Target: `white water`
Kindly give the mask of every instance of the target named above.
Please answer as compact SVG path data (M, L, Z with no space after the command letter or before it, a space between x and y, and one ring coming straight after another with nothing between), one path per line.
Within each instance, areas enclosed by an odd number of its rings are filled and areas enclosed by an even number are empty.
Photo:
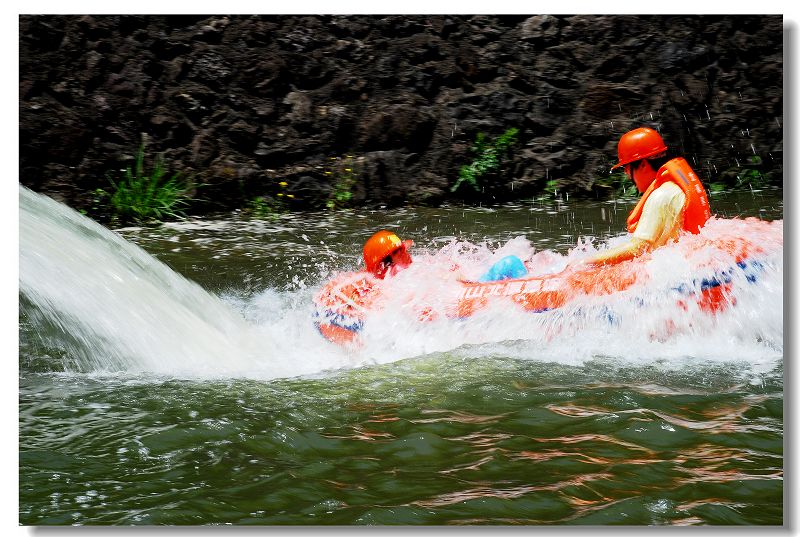
M567 263L596 251L591 244L580 245L564 256L548 250L536 252L524 238L516 238L494 253L468 244L455 243L429 256L415 256L415 263L390 283L395 298L384 310L369 318L363 331L368 354L392 360L381 348L392 341L396 352L410 356L453 349L465 344L478 346L459 351L467 356L493 355L579 365L596 356L612 357L630 363L676 366L699 361L743 362L757 370L771 370L783 356L782 222L712 219L699 236L684 237L679 243L659 248L649 261L640 263L647 281L615 295L577 300L555 311L527 314L501 303L464 321L442 319L420 324L413 297L422 297L420 304L431 305L430 296L443 296L449 291L444 269L452 262L460 262L464 274L475 279L492 261L512 253L533 262L539 275L561 271ZM756 256L763 265L754 284L747 281L745 271L733 271L736 305L715 316L702 312L692 296L676 295L672 288L682 284L696 282L722 268L737 266L734 257L712 246L698 247L705 243L717 244L745 236L764 249ZM621 236L609 241L613 244L625 238ZM685 306L681 306L677 299L684 298Z
M35 329L49 345L63 348L73 370L94 373L135 373L204 378L236 377L267 378L295 376L402 359L436 352L453 351L464 356L499 356L578 365L600 355L626 361L675 365L698 360L743 361L755 367L769 369L783 358L782 222L712 220L701 236L716 239L759 233L767 253L762 260L766 266L756 285L740 281L737 305L716 318L680 309L673 300L663 300L665 288L685 281L693 262L687 241L660 249L646 267L651 280L637 296L651 297L646 308L624 293L595 303L586 302L571 308L536 315L499 306L465 321L443 319L420 324L412 308L400 298L430 288L429 297L447 290L448 265L457 260L464 276L475 277L493 260L512 253L534 262L542 272L553 272L595 248L584 243L565 256L549 251L538 252L521 236L493 252L483 247L453 241L440 250L415 254L415 263L391 282L398 300L369 318L362 333L365 345L360 350L343 350L322 339L311 323L311 298L321 282L300 291L267 290L247 298L217 297L178 274L134 244L63 205L20 186L20 289ZM608 323L607 309L613 310L615 323ZM674 327L665 332L665 322L672 320Z
M34 319L43 333L52 337L72 355L79 370L97 372L143 372L170 375L213 376L252 373L270 377L295 373L279 360L281 351L276 339L257 339L251 326L225 302L175 272L140 248L62 204L20 186L20 293L35 306Z

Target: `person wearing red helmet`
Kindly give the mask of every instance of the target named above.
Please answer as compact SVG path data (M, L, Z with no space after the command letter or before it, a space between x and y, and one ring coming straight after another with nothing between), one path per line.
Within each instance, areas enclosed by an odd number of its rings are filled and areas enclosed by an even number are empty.
M409 240L403 241L394 233L385 230L381 230L372 235L365 243L363 249L363 256L367 271L373 274L377 278L382 279L388 274L394 274L412 264L412 259L408 250L414 243Z
M677 238L681 231L697 233L711 215L706 192L699 178L685 159L678 157L670 159L666 156L667 148L661 136L653 129L641 127L623 134L618 145L618 162L611 170L622 167L643 195L628 217L627 228L631 236L630 240L619 246L601 252L582 262L597 264L611 264L630 259L659 247Z
M366 270L378 279L384 279L386 275L393 275L409 266L413 262L409 250L414 242L409 240L402 241L396 234L385 230L381 230L372 235L365 243L363 249L363 257L365 262ZM527 269L524 264L517 256L509 255L494 263L486 273L479 278L480 282L496 281L521 277L527 274ZM459 269L458 265L451 266L451 271L455 272Z

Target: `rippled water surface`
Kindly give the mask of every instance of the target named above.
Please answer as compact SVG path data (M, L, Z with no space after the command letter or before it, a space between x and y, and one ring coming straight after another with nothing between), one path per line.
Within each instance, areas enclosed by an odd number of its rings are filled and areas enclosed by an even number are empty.
M20 340L20 522L25 525L114 524L516 524L779 525L783 523L783 385L782 264L756 288L770 303L743 296L738 309L709 329L700 323L678 338L655 340L621 327L562 335L548 341L518 337L460 345L447 338L470 325L418 331L385 318L383 329L397 338L361 351L344 351L323 340L311 325L311 296L336 271L357 269L361 243L373 230L387 226L414 240L419 253L434 255L458 241L470 244L473 257L508 247L567 254L586 235L595 247L621 231L630 202L536 202L495 209L452 208L287 215L259 222L236 216L117 231L167 265L169 272L78 226L57 241L75 240L89 259L72 267L61 264L66 283L46 288L48 263L36 264L41 255L22 256ZM716 195L711 204L720 216L782 219L781 192ZM32 243L47 212L26 198L21 215L21 252ZM114 266L120 258L134 268L129 276ZM172 271L200 284L198 290L172 275ZM187 318L196 303L205 311Z

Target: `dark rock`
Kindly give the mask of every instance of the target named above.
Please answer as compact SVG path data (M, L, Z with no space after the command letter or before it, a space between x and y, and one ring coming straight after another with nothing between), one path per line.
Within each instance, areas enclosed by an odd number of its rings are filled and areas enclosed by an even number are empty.
M289 113L285 115L286 119L294 123L301 124L308 124L314 119L312 101L308 94L298 91L292 91L283 100L283 104L288 105L290 109Z
M554 43L559 33L559 21L555 16L549 15L532 16L521 23L520 36L522 40L544 45Z
M223 18L209 20L199 28L193 36L193 39L215 44L219 44L222 40L224 30L228 25L230 21L227 17L221 17Z
M198 81L209 85L220 86L226 82L232 74L233 70L229 62L222 55L212 52L205 52L195 59L189 72L188 76Z
M364 162L362 174L363 179L364 199L370 201L382 201L390 205L399 205L406 199L410 192L415 190L415 177L414 168L408 165L413 156L399 151L376 151L363 154Z
M435 124L435 118L428 110L416 107L410 104L396 104L381 110L376 110L371 114L365 116L360 126L361 136L361 146L367 150L371 150L408 147L411 151L420 151L426 149L430 142Z
M519 142L507 164L508 176L496 178L495 200L526 195L554 178L565 188L589 192L595 176L615 155L616 141L625 130L642 125L658 127L674 150L690 154L704 180L714 180L714 165L720 173L757 152L767 177L780 176L783 133L783 25L781 16L531 16L451 15L399 16L24 16L19 17L19 117L21 182L77 203L135 154L144 132L148 137L147 152L168 155L170 169L193 171L215 193L207 208L237 207L262 185L267 173L294 178L302 187L303 207L322 207L332 187L323 170L330 158L350 154L363 159L364 176L354 192L356 202L383 204L446 202L460 168L475 158L471 148L479 131L494 139L511 127L520 128Z
M258 139L259 127L243 120L238 120L228 128L228 136L233 143L236 149L243 153L251 152L256 146Z
M195 136L191 143L192 159L192 164L197 167L205 167L209 165L213 159L217 157L219 149L218 141L218 137L213 129L206 129Z

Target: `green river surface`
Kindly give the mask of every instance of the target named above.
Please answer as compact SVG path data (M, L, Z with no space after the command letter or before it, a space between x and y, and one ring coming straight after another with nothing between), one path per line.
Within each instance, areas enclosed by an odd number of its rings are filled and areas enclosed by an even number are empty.
M115 231L228 305L248 323L266 327L263 359L225 371L235 349L171 369L169 356L157 357L163 368L116 361L102 366L41 335L44 330L21 292L19 368L19 521L22 525L683 525L780 525L784 523L783 348L781 340L762 346L755 340L743 358L721 344L720 356L694 355L695 340L669 342L634 356L601 348L572 361L569 354L582 335L560 341L552 359L532 351L538 343L521 339L441 349L423 340L432 351L352 357L322 339L312 326L310 301L314 291L337 270L357 270L362 242L377 228L393 229L423 250L434 251L456 238L496 248L521 235L536 249L564 254L586 235L601 241L621 233L632 201L545 200L494 208L455 207L287 214L260 221L237 215ZM710 199L715 213L727 217L783 218L782 190L716 194ZM138 316L137 296L107 306ZM282 366L275 375L268 374L270 361L281 359ZM270 355L268 338L281 348L281 356ZM112 322L96 307L97 323ZM125 324L108 327L108 333L125 332ZM163 321L150 318L154 331Z

